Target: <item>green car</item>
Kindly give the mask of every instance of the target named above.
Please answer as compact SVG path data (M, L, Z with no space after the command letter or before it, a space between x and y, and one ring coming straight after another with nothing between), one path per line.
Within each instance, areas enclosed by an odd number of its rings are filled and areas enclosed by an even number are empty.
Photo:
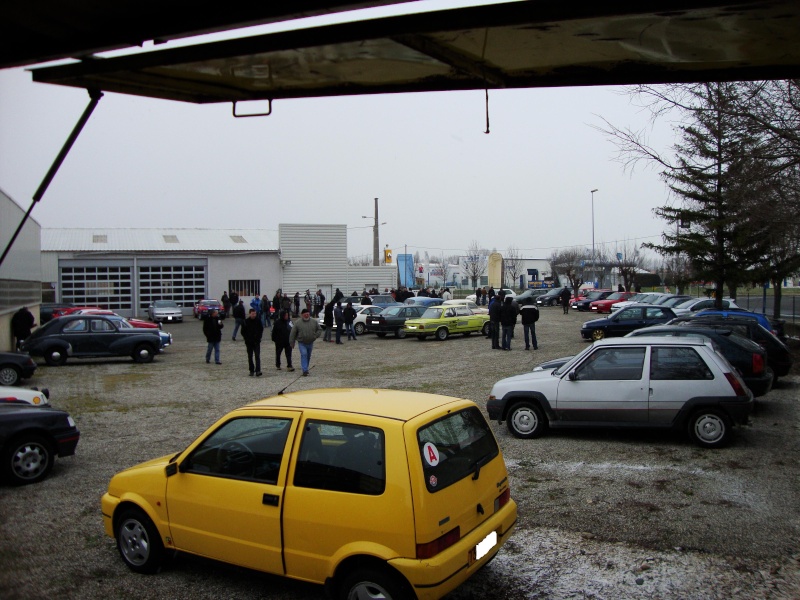
M427 336L435 335L437 340L445 340L451 333L461 333L466 336L474 332L480 332L487 336L489 331L489 319L488 315L473 313L467 306L451 305L442 305L427 308L420 318L405 320L403 331L408 336L417 336L419 340L424 340Z

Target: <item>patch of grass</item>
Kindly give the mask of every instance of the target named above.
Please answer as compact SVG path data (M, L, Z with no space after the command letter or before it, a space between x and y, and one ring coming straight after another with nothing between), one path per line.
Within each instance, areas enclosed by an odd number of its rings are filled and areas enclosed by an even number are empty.
M83 396L71 396L58 399L58 408L66 411L74 416L84 414L98 413L110 410L110 404L108 400L89 395Z

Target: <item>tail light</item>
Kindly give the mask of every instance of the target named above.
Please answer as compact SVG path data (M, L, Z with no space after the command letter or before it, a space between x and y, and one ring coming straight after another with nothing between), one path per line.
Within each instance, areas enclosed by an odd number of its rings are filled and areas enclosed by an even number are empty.
M752 359L752 370L755 375L761 374L764 370L764 359L762 355L754 352Z
M744 388L738 378L734 374L730 372L726 372L725 375L728 381L732 387L737 397L738 396L748 396Z
M510 501L511 496L510 495L510 487L508 487L495 499L494 506L494 512L496 512Z
M416 559L426 559L431 558L456 543L460 540L460 527L456 527L438 538L430 542L416 545Z

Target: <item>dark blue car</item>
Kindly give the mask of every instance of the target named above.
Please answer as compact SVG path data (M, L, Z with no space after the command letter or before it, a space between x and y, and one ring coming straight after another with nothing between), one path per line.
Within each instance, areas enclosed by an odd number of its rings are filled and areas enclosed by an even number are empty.
M608 318L591 320L584 323L581 330L581 334L584 339L599 340L607 337L624 336L632 331L653 325L664 324L676 317L671 308L646 304L636 304L619 310Z

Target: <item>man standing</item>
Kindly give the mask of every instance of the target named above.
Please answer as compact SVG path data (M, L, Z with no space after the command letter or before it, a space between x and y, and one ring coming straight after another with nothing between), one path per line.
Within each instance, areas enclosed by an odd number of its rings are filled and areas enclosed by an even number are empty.
M220 357L220 353L221 331L223 327L222 321L219 317L219 311L216 309L212 309L211 314L203 321L203 331L208 343L206 355L206 363L210 363L211 354L213 348L216 364L221 364Z
M346 306L343 312L343 317L345 329L347 332L347 337L348 341L352 338L353 341L356 341L356 335L353 324L357 314L350 301L348 301Z
M535 324L539 317L539 311L534 303L522 305L520 311L521 319L523 327L525 343L525 349L529 350L532 342L533 349L538 350L538 344L536 336Z
M256 310L252 307L242 327L242 336L245 342L248 359L249 375L262 376L260 357L260 347L262 339L264 327L259 318Z
M244 304L240 299L233 309L233 316L235 320L235 325L232 337L232 341L236 341L236 335L242 325L244 325L244 321L246 316Z
M11 327L14 338L16 338L16 348L19 350L21 342L29 337L32 329L36 324L33 314L26 307L22 307L11 317Z
M571 293L568 287L564 287L559 295L563 310L563 314L568 314L569 310L569 305L571 298Z
M501 349L499 341L499 337L501 324L501 303L499 299L493 298L489 303L490 335L492 342L492 349Z
M344 326L344 317L343 310L341 306L341 302L336 302L333 312L334 319L336 327L336 344L342 344L341 340L341 336Z
M300 320L294 323L290 335L290 344L293 349L298 342L301 358L301 365L304 376L308 376L311 355L314 341L320 337L321 333L321 329L318 320L311 320L308 309L303 309Z
M511 349L510 345L517 319L518 309L511 297L507 296L504 300L501 309L500 317L502 328L502 349L510 351Z
M226 315L230 315L231 305L230 299L227 292L223 291L222 295L220 300L223 306Z
M443 292L442 293L441 297L445 302L452 299L452 294L449 289L450 288L445 288ZM478 304L477 300L475 304Z
M276 369L281 370L281 353L285 353L287 364L287 371L292 372L295 370L292 365L292 348L289 341L290 337L291 325L288 312L281 310L280 317L276 319L273 325L271 337L275 345L276 363Z
M325 303L325 297L319 288L313 298L313 312L312 314L314 318L317 318L322 311Z

